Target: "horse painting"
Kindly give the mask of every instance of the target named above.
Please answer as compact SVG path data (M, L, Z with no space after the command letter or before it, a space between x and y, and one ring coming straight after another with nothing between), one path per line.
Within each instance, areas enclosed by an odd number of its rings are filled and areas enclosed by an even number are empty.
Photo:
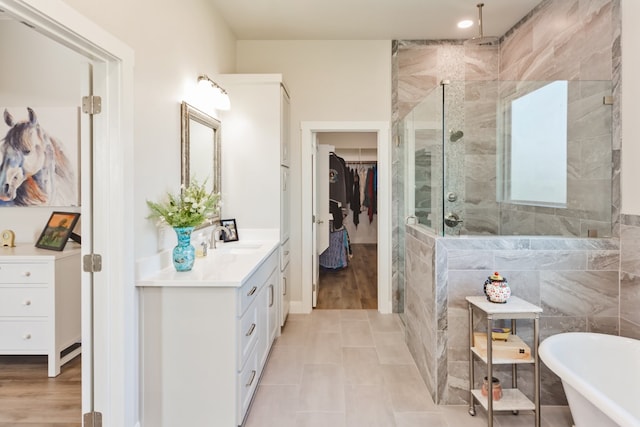
M29 206L40 205L61 206L70 205L76 202L75 174L71 163L65 153L61 142L47 133L40 125L33 109L27 107L28 119L17 122L6 108L4 114L4 120L9 128L6 135L0 142L0 206Z

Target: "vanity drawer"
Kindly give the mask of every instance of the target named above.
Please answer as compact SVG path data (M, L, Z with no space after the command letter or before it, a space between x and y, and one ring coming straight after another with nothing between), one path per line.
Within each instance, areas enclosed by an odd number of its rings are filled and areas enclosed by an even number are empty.
M290 240L288 239L283 243L280 248L280 270L283 271L288 264L290 260Z
M278 266L278 252L276 249L258 269L242 286L239 290L240 293L239 298L238 317L242 316L243 314L251 304L258 296L261 289L271 274Z
M242 371L238 375L237 389L238 391L238 416L237 425L241 425L248 409L259 380L259 360L257 348L256 346L251 354L247 363Z
M0 316L10 317L31 316L48 316L48 289L32 287L24 288L15 288L0 288Z
M46 331L47 321L0 321L0 352L35 351L40 350L45 351L47 347Z
M238 361L238 371L241 371L249 355L255 346L255 342L259 339L260 331L260 322L258 316L258 304L253 304L248 310L242 318L238 321L240 325L239 331L240 335L238 342L239 342Z
M46 283L51 275L49 264L39 263L0 263L0 283L11 284L16 283Z

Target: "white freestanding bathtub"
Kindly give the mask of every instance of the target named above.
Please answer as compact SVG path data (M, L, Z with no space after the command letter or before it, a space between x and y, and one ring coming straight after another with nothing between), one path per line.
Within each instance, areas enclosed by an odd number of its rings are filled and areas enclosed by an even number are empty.
M569 405L576 427L640 427L640 340L602 334L577 332L557 334L546 339L539 345L539 354L542 360L562 381Z

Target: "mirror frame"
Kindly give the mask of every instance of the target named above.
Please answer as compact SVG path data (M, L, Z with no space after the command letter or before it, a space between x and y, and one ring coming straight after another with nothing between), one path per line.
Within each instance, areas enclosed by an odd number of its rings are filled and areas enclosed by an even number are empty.
M190 183L190 154L191 150L190 143L190 124L192 120L205 126L212 129L213 133L213 139L212 143L214 146L212 164L213 193L221 193L221 122L184 101L181 104L181 183L183 187L188 187ZM218 213L210 218L197 228L202 228L210 225L218 221L221 217L221 213L219 210Z

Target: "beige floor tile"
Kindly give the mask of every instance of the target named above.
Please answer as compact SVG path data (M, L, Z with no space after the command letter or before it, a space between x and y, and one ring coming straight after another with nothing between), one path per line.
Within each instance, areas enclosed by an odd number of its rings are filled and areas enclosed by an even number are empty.
M341 334L338 332L310 332L305 350L304 362L307 364L342 364L342 355Z
M275 346L288 345L305 345L310 330L311 322L309 321L287 321L280 336L276 340L274 344Z
M293 313L289 313L287 317L287 323L290 322L310 322L312 317L308 314Z
M399 332L401 333L405 330L400 319L397 314L382 314L378 312L370 309L367 313L371 326L372 332Z
M368 321L368 315L367 313L371 310L340 310L341 316L341 320L345 321L346 320L353 320Z
M392 345L401 346L401 345L406 346L405 336L403 332L381 332L373 331L372 333L375 345L378 346Z
M299 411L304 412L344 412L344 383L342 370L342 366L333 364L304 365L299 398Z
M442 415L448 427L487 427L487 421L486 414L479 406L476 410L476 415L474 416L469 415L468 410L468 406L464 405L455 405L443 406L438 406L438 410Z
M368 321L354 320L344 320L341 322L342 340L342 347L373 347L374 345L373 338Z
M379 360L381 364L397 364L416 365L406 345L402 344L403 345L388 345L376 346L377 351Z
M383 375L376 351L374 348L346 347L342 349L345 383L350 384L371 385L384 383Z
M426 412L434 410L436 407L432 400L430 395L415 365L382 365L382 370L386 386L392 400L393 406L395 412Z
M299 412L296 417L296 427L347 427L345 419L345 414L341 412L337 413L333 412Z
M272 385L283 385L290 384L299 385L301 381L306 347L302 346L292 346L282 345L273 347L267 363L264 370L259 384Z
M311 320L311 332L340 332L341 310L314 310L310 316Z
M299 386L281 386L259 385L245 422L245 427L295 427L296 419L296 403L299 390Z
M384 385L346 385L345 390L346 422L348 427L395 427L395 421L391 402Z
M395 413L396 427L449 427L441 413L437 412L399 412Z

